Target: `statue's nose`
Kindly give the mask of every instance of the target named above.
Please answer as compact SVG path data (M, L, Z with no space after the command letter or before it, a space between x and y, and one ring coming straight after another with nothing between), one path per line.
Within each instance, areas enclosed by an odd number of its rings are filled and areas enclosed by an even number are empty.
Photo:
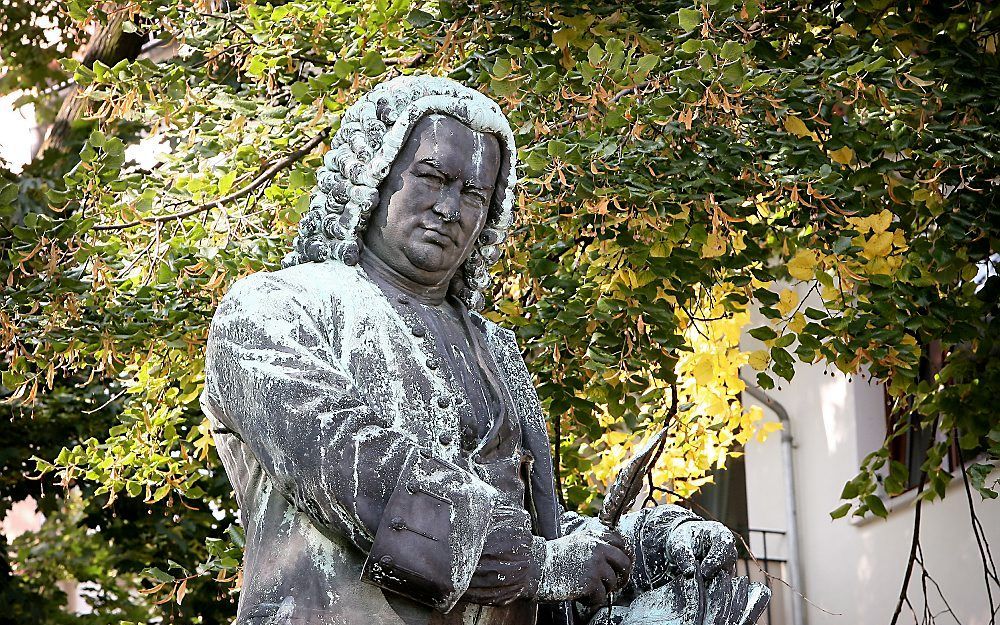
M439 215L444 222L458 222L461 216L461 200L460 193L454 189L444 188L441 193L438 200L434 205L433 209L435 213Z

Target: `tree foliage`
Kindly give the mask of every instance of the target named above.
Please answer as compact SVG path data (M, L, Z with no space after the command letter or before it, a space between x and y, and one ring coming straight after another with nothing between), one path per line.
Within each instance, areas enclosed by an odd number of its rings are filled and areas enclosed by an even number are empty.
M33 493L52 514L52 538L25 536L15 544L14 566L23 574L6 599L54 592L51 580L68 577L100 584L93 622L171 615L181 622L226 622L239 549L234 507L198 406L206 328L220 296L240 275L276 268L307 205L326 139L357 94L393 74L419 72L450 76L498 98L516 130L522 178L518 223L499 270L493 316L516 329L553 425L566 504L591 510L628 446L668 419L675 432L656 477L684 496L752 434L758 415L740 407L738 368L747 363L764 389L793 378L795 362L825 362L848 374L874 376L919 416L903 427L936 427L941 434L928 455L928 497L944 496L949 444L987 453L969 472L984 498L997 496L987 476L1000 453L1000 436L992 396L998 385L997 275L975 282L998 246L998 10L971 0L946 10L920 1L852 0L831 3L692 0L651 3L487 3L317 0L274 4L167 1L115 5L73 0L52 20L66 44L42 45L25 2L7 15L0 36L7 68L0 89L22 88L53 114L46 88L61 77L48 62L74 50L88 25L106 22L110 10L134 15L129 25L177 47L167 61L123 61L112 67L61 61L92 105L71 149L47 153L0 185L0 216L4 221L0 326L5 362L2 381L13 418L3 427L11 469L36 456L40 472L79 489L76 496L14 478L3 482L5 503ZM885 514L879 497L904 488L885 448L867 458L837 514ZM50 541L99 556L110 572L93 571L82 556L54 565L32 548ZM765 346L744 354L737 342L754 306L768 322L750 331ZM950 348L942 369L929 377L921 353L934 340ZM151 163L134 160L138 142L162 146ZM809 298L787 288L802 282Z

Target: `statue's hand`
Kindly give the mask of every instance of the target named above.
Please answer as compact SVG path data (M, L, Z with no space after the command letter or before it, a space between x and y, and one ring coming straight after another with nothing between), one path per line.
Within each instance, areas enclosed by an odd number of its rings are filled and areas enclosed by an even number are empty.
M617 531L609 530L599 533L589 530L581 530L553 540L541 541L540 549L544 550L538 559L540 571L535 599L542 601L578 600L588 606L598 606L606 601L608 594L623 586L627 581L632 565L632 557L627 551L625 539Z
M532 536L530 532L530 517L526 511L506 506L498 506L493 515L487 531L481 556L463 599L474 603L492 605L505 605L524 595L525 588L531 583Z
M733 533L722 524L714 521L688 521L677 526L667 538L667 553L674 566L684 575L693 576L699 568L703 578L709 579L723 571L732 571L738 557Z

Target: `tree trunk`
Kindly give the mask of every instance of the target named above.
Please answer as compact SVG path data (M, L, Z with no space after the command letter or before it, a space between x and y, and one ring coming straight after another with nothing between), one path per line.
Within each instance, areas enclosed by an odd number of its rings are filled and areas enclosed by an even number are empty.
M97 60L111 67L123 59L133 60L137 58L147 35L136 32L128 33L123 30L123 25L132 18L126 11L117 11L109 17L108 23L99 27L88 44L81 63L91 69ZM68 147L74 122L82 118L89 111L89 102L84 98L78 98L79 87L73 84L67 92L55 119L35 156L40 156L50 149L62 150Z

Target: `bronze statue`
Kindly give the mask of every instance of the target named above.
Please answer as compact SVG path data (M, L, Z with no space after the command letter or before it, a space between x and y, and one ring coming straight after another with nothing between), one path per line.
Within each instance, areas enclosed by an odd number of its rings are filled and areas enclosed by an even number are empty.
M513 334L479 315L489 274L512 220L516 151L510 125L494 101L449 79L402 76L376 87L348 109L318 176L318 186L283 270L252 275L236 283L219 306L210 332L203 406L213 425L219 453L236 492L247 537L238 624L393 624L568 625L588 622L753 624L767 600L766 591L731 577L736 555L732 533L677 506L662 506L626 515L616 528L559 509L545 421ZM598 610L613 592L614 614Z

